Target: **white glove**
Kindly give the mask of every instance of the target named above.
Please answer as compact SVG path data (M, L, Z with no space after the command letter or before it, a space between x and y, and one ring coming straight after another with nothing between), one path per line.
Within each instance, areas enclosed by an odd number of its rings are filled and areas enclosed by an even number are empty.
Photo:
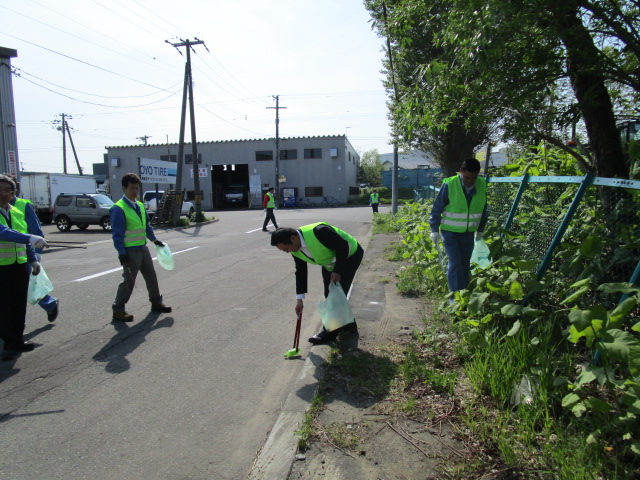
M33 275L37 275L39 274L41 270L41 266L39 262L35 261L33 262L31 262L32 272Z
M483 238L484 234L483 232L477 231L475 235L475 240L479 240Z
M29 242L34 248L38 248L40 249L45 247L49 245L48 244L44 238L36 235L31 235L29 241Z
M430 234L430 238L433 243L436 244L440 241L441 235L437 232L433 232Z

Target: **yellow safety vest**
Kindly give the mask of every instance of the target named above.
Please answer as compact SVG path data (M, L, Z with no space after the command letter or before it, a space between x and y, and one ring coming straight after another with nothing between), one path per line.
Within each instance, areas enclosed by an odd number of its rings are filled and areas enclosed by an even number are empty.
M370 202L373 204L378 204L379 202L379 193L372 193L370 196Z
M329 225L324 222L316 223L300 227L299 229L309 250L313 257L313 260L306 256L302 251L292 252L292 255L312 264L323 266L327 271L333 271L335 264L335 251L331 250L326 247L318 240L313 231L316 226L321 225ZM358 245L357 240L345 232L334 226L331 226L338 234L348 242L349 246L349 257L353 255L357 249Z
M27 250L25 244L19 243L0 241L0 265L10 265L17 262L17 263L22 264L27 262ZM21 233L27 234L27 226L24 214L20 210L19 208L12 207L9 211L11 218L11 225L8 224L4 215L0 214L0 224L7 226Z
M117 206L121 208L125 215L126 225L125 229L124 244L125 248L128 247L141 246L145 245L147 240L146 235L146 213L144 209L144 205L137 200L136 203L140 209L141 215L140 215L122 198L111 207Z
M476 193L473 196L470 205L468 204L459 176L455 175L444 180L448 186L448 191L449 201L442 214L440 228L444 230L455 232L474 232L478 230L480 222L486 203L486 180L482 177L478 177L475 184Z
M267 202L266 208L275 208L275 204L274 195L269 192L266 194L269 198L269 200Z

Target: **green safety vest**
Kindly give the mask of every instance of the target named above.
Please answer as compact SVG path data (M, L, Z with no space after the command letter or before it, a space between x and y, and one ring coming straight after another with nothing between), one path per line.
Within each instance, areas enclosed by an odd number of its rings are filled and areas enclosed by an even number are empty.
M275 208L275 204L274 195L269 192L266 194L269 198L266 208Z
M370 196L370 200L372 204L376 204L379 203L379 193L372 193Z
M470 205L468 204L459 176L455 175L444 180L448 186L449 203L445 208L442 214L440 228L444 230L455 232L474 232L478 230L480 222L486 203L486 180L482 177L478 177L475 184L476 193L473 196Z
M316 226L321 225L329 225L323 221L317 223L303 226L298 229L301 232L307 247L314 258L312 259L306 256L302 251L292 252L292 255L311 264L320 265L329 271L333 271L335 264L335 251L329 249L322 244L316 237L313 231ZM338 234L348 242L349 246L349 257L353 255L357 249L358 245L357 240L345 232L334 226L331 226Z
M10 265L17 262L17 263L22 264L27 262L27 250L25 244L10 242L0 241L0 265ZM24 214L19 208L14 207L10 209L11 221L11 225L8 224L4 216L0 214L0 224L7 226L21 233L27 234L27 226Z
M125 215L126 225L125 229L124 244L125 248L145 245L147 240L146 235L146 214L144 208L144 206L140 201L135 201L140 209L141 215L139 216L137 212L122 198L111 207L117 206L121 208Z

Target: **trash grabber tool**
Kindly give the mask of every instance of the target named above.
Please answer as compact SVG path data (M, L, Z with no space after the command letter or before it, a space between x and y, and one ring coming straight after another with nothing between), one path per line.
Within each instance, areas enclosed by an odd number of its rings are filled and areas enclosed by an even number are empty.
M299 347L299 343L301 326L301 322L302 312L300 312L297 317L293 349L287 351L284 355L285 358L292 358L298 356L300 351Z

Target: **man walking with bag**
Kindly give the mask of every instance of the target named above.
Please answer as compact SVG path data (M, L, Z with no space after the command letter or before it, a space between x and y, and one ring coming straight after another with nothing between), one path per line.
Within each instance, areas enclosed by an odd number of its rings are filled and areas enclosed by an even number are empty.
M156 238L143 204L137 200L139 194L141 181L135 173L128 173L122 176L121 182L124 196L111 207L110 213L113 243L118 253L118 258L123 267L123 281L119 285L113 305L113 322L133 322L133 316L125 311L125 306L132 294L138 272L142 274L147 287L152 312L169 313L172 309L162 303L162 297L160 293L156 274L151 256L146 244L147 238L160 247L165 245Z
M308 263L321 266L325 298L329 295L329 284L339 282L346 296L349 290L363 257L364 251L355 238L338 228L323 222L302 226L297 229L289 228L279 228L271 234L271 245L286 253L291 253L294 258L296 281L296 314L300 314L303 309L303 301L307 292ZM325 327L308 340L313 344L322 344L331 341L341 333L348 332L357 332L357 325L355 319L342 327L332 331L327 331Z
M448 259L448 267L447 271L448 285L451 292L466 289L469 283L470 271L470 262L474 246L474 234L476 239L482 238L484 229L487 222L486 199L486 181L483 177L479 177L480 165L478 160L473 158L463 161L459 174L445 179L433 206L430 218L431 238L435 245L442 238Z

